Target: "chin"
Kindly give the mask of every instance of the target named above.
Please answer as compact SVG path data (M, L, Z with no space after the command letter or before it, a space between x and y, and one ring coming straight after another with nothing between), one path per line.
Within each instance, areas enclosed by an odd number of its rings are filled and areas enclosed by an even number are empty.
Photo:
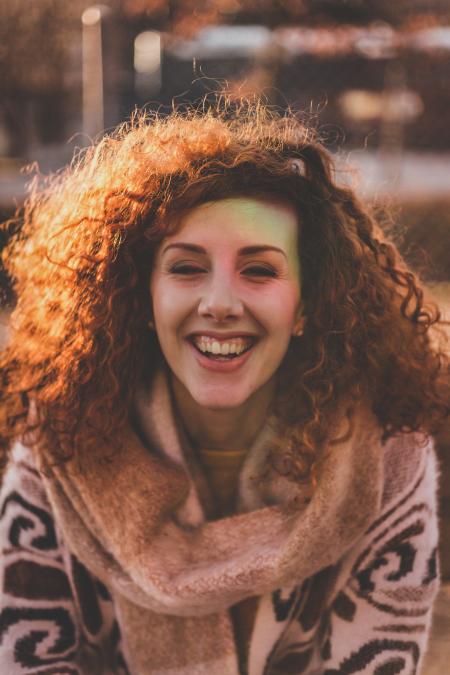
M243 404L248 400L249 396L234 394L228 394L222 390L215 393L210 391L199 393L199 395L194 395L193 397L197 404L202 407L217 411L237 408Z

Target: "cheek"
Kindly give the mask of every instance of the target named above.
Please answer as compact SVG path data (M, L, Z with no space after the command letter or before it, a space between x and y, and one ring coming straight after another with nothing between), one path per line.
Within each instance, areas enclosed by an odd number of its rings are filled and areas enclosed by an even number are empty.
M272 324L282 328L290 327L295 320L296 313L300 299L300 295L298 289L285 288L283 292L279 292L270 298L267 298L264 304L264 312Z
M164 283L159 283L155 281L151 288L153 315L157 330L160 335L168 336L168 333L175 333L179 328L187 314L188 308L187 300L179 290Z
M157 278L151 282L150 290L153 315L156 326L159 332L167 325L171 323L171 315L173 311L173 304L170 302L171 294L169 289L165 288L165 284L160 282Z
M153 304L154 319L158 331L166 331L175 327L177 319L177 309L176 304L170 301L170 296L166 295L155 300Z

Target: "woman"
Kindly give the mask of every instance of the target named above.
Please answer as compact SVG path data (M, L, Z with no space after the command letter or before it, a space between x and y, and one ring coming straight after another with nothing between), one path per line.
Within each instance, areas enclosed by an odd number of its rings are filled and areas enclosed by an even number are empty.
M19 298L12 317L12 338L3 356L2 441L11 451L2 489L2 595L0 670L6 673L259 674L419 673L437 587L436 467L429 435L448 411L442 393L443 356L430 340L430 328L439 321L437 311L425 306L421 286L350 189L339 187L333 179L331 159L316 138L293 116L279 117L258 105L235 113L200 112L132 122L98 144L45 186L35 186L25 207L20 232L5 254Z

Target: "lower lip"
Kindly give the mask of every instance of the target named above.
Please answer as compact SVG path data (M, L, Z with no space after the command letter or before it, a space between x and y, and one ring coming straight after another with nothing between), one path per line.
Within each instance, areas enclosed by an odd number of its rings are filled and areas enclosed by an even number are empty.
M244 365L251 355L256 344L256 343L248 350L241 355L229 361L219 361L213 360L205 356L200 352L196 348L189 340L186 340L188 344L193 351L198 363L204 368L214 372L226 373L233 372L239 369Z

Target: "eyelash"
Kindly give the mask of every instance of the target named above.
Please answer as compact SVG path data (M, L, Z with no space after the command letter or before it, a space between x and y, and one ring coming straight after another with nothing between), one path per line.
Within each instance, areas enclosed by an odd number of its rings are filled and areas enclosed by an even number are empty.
M257 274L254 276L266 276L276 278L278 275L276 271L272 268L262 266L258 266L254 265L256 266L252 266L245 269L244 272L248 272L249 270L253 270L253 271L257 270Z
M198 273L204 271L199 268L192 266L194 265L182 264L184 265L180 265L171 267L169 271L174 274L188 275Z
M174 274L178 274L186 276L204 272L204 270L191 265L181 265L170 268L170 272ZM278 276L277 272L273 269L268 267L260 266L254 265L256 266L251 266L242 271L246 272L251 271L255 272L256 269L256 274L253 273L251 276L266 276L274 278Z

